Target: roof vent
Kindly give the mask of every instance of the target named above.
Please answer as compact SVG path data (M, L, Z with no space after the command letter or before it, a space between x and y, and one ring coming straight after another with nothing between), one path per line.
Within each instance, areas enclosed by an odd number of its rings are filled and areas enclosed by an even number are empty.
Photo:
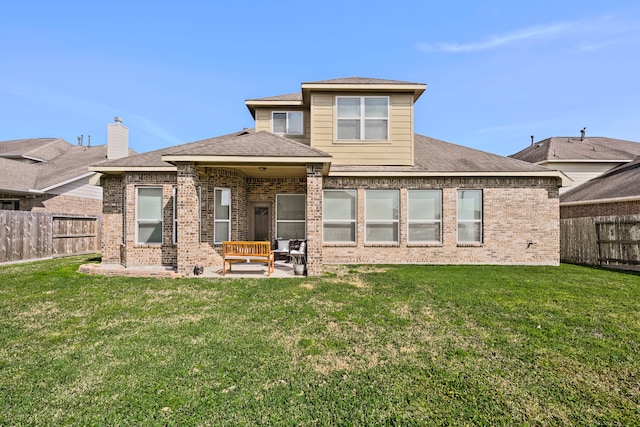
M581 139L579 140L584 141L586 132L586 127L585 127L580 131L581 133Z
M532 135L530 136L531 140L531 145L534 145L534 137L536 136Z

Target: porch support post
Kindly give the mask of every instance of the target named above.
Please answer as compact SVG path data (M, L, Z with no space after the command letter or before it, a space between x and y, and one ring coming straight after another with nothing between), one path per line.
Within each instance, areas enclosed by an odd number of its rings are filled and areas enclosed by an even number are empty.
M119 175L108 175L104 178L103 187L103 204L102 227L102 263L114 263L125 265L125 261L122 258L122 253L121 249L125 240L123 226L123 213L127 207L123 205L123 176Z
M308 276L318 276L322 275L322 260L323 256L322 237L322 213L323 187L322 164L307 164L307 171L306 217L307 225L306 233L307 235L307 263L306 267Z
M177 272L183 275L188 276L193 275L194 267L199 260L199 199L198 190L199 180L195 164L191 162L177 163L177 220L178 233L177 254Z

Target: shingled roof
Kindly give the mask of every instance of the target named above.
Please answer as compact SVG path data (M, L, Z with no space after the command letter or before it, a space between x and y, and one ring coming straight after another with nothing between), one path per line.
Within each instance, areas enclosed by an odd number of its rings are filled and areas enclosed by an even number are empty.
M6 191L14 190L24 192L31 190L41 191L85 176L90 173L87 166L106 160L107 150L107 145L90 146L76 146L61 138L30 138L16 140L0 141L0 187ZM28 160L35 161L31 164Z
M560 196L560 203L576 203L580 202L633 197L640 198L640 156L635 158L632 162L621 165L594 178L575 188L568 191Z
M171 163L162 159L168 156L225 157L263 157L316 158L320 161L331 157L329 154L301 143L264 131L256 132L252 129L245 130L221 136L197 141L124 158L105 162L92 166L92 170L103 171L112 168L159 168L174 167Z
M51 160L67 151L71 144L65 140L60 138L29 138L13 140L0 141L0 157L11 158L19 158L36 159L44 161Z
M602 137L588 137L583 140L579 137L553 137L541 141L534 144L517 153L510 155L509 157L533 163L538 163L551 161L572 160L628 161L640 155L640 143L626 140Z
M418 173L423 172L449 173L453 172L464 173L490 173L497 172L501 173L510 172L515 173L548 172L548 169L526 162L478 150L418 134L414 135L415 166L351 166L343 165L331 167L332 173L349 172L364 172L368 171L382 173L387 172L391 173L402 172Z

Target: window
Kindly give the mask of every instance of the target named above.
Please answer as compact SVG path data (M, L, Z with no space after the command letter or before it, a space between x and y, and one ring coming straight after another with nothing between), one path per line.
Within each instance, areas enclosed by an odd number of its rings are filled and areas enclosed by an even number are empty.
M459 243L482 243L482 190L458 190L457 197L457 208L458 240Z
M325 190L323 202L323 242L356 242L356 203L357 195L355 190Z
M276 239L306 239L306 196L303 194L288 195L284 194L276 195Z
M365 194L365 242L399 242L398 229L399 221L399 190L367 190Z
M388 111L389 97L337 97L337 140L388 140Z
M441 191L437 190L408 190L408 242L441 242L442 201Z
M7 199L3 199L5 200L0 200L0 210L19 210L19 200Z
M272 118L273 128L273 133L279 134L302 135L303 133L303 116L302 112L273 112Z
M174 187L173 190L173 245L177 244L178 240L177 234L178 232L178 223L177 208L178 204L177 199L177 187Z
M214 204L215 202L214 211L214 243L220 244L224 241L230 241L231 225L231 190L226 188L214 188Z
M162 210L163 206L163 190L159 187L137 187L137 210L136 214L137 220L137 243L142 244L155 244L162 243L163 238L162 234L163 226L163 214Z

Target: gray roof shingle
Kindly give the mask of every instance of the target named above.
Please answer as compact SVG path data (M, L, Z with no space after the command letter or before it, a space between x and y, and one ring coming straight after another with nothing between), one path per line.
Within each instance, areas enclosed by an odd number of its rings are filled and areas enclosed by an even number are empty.
M107 145L87 146L81 146L73 145L61 138L32 138L15 140L0 141L0 187L22 191L32 190L42 190L77 178L90 172L88 168L89 164L97 164L106 160L107 150ZM15 159L26 158L40 159L44 161L33 163Z
M307 157L330 158L329 154L295 141L290 140L264 131L256 132L252 129L241 131L221 136L202 140L118 159L104 162L97 166L125 168L130 167L172 167L171 163L163 161L161 157L170 155L179 156L200 156L235 157L239 156L256 157Z
M551 137L536 143L508 157L526 161L532 163L557 160L600 160L604 161L619 160L631 160L640 154L640 143L631 141L602 137L588 137L582 140L578 137Z
M590 201L617 198L636 197L640 197L640 156L630 162L619 166L596 177L576 187L569 190L560 196L560 203Z

